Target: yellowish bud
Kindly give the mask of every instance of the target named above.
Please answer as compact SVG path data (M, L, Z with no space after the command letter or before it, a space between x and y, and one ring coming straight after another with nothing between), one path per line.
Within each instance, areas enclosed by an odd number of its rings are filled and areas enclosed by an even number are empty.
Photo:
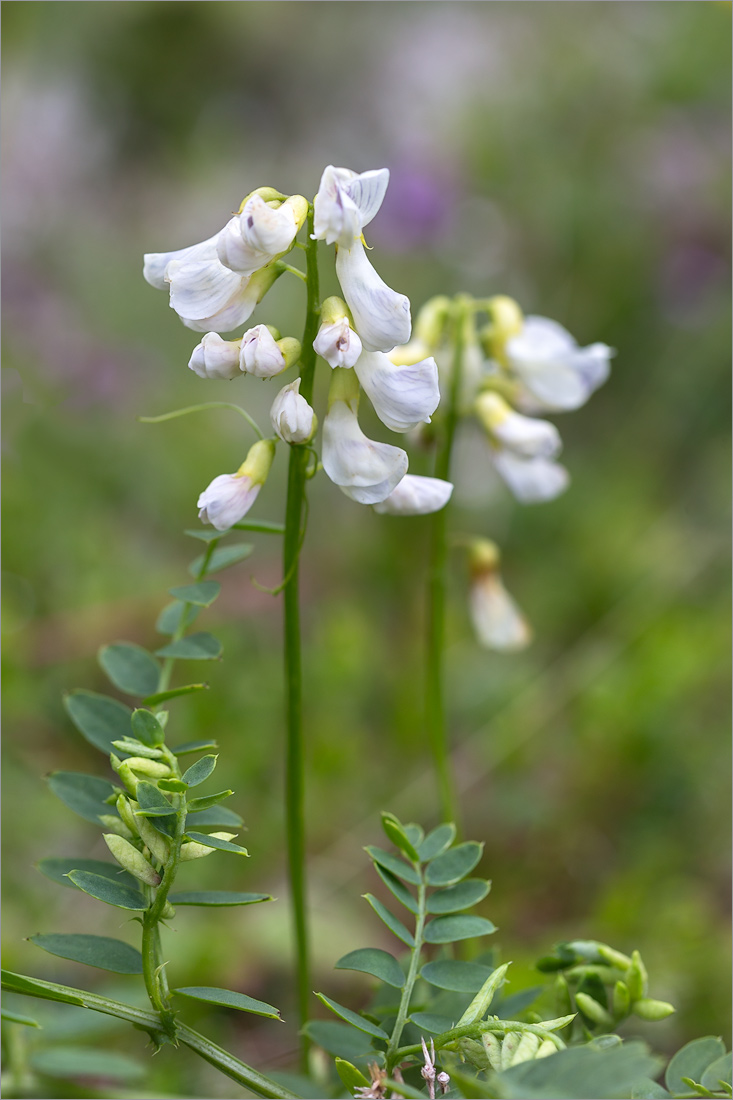
M100 815L99 819L101 823L105 828L110 829L120 836L129 839L133 837L134 833L130 831L126 823L118 817L114 815Z
M137 848L127 840L115 834L103 834L106 843L111 853L120 865L141 881L151 886L158 886L161 880L160 876Z
M471 542L469 549L469 568L472 575L476 576L497 570L500 562L500 552L498 547L492 540L477 538Z
M500 295L487 300L486 307L492 321L482 331L481 336L488 353L500 363L505 364L505 349L507 341L521 331L524 321L524 316L518 304L512 299L506 296Z
M351 321L351 315L347 305L343 299L337 296L331 296L324 300L321 306L320 320L322 324L330 325L336 323L346 316Z
M138 822L135 817L133 809L128 799L125 795L121 794L117 797L116 806L119 816L125 824L130 832L130 836L134 836L138 834ZM138 803L135 803L136 808Z
M137 829L142 840L153 856L160 864L165 864L168 858L170 848L169 841L160 833L155 828L147 818L140 816L136 820Z
M172 773L169 766L161 762L143 757L130 757L124 763L129 768L134 771L153 778L160 778L168 776Z
M446 326L450 316L451 302L447 296L435 296L423 305L418 314L415 323L415 338L431 350L439 346L445 335Z
M275 450L275 443L271 440L259 440L252 445L244 462L237 471L236 476L249 477L253 485L261 485L265 483L274 458Z
M204 845L197 842L190 841L182 844L180 852L180 861L188 861L205 857L212 854L216 849ZM237 834L232 834L225 832L216 832L209 835L215 838L229 841L234 840Z

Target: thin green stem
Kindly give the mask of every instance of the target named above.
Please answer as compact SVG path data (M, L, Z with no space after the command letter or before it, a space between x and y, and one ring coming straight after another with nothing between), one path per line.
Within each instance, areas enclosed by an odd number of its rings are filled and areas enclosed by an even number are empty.
M159 925L166 905L168 894L176 877L185 830L186 816L185 796L176 796L176 828L170 842L168 855L163 869L161 881L149 906L142 916L142 941L143 975L148 995L154 1008L159 1012L163 1028L171 1036L175 1034L174 1014L170 1006L168 984L164 974L159 931Z
M307 276L303 271L291 265L281 262L279 265L284 272L288 272L296 276L306 283L308 281Z
M138 416L138 421L142 423L160 423L186 415L215 408L227 408L237 412L244 418L260 439L265 439L264 435L255 421L244 409L234 403L213 401L175 410L155 416Z
M535 1034L539 1039L553 1042L557 1050L565 1049L566 1044L555 1032L543 1028L541 1024L530 1024L519 1021L505 1020L495 1018L464 1025L452 1029L437 1036L432 1036L436 1051L445 1048L462 1038L479 1039L482 1034L488 1032L508 1033L514 1032ZM399 1060L415 1055L421 1055L422 1049L420 1044L411 1044L396 1051L395 1057Z
M446 596L448 506L432 515L430 539L430 552L427 585L426 664L425 675L425 719L428 738L434 760L442 820L458 822L458 808L451 765L444 695L444 663ZM450 480L452 454L458 420L464 347L465 305L459 300L455 305L453 320L454 355L446 407L435 462L434 476L444 480Z
M291 446L290 450L283 549L284 605L284 671L286 695L286 727L287 733L285 789L286 827L291 909L296 955L297 1022L300 1031L308 1018L308 1003L311 992L308 923L306 899L304 781L304 747L302 713L302 681L299 588L299 556L303 538L305 490L308 450L303 446ZM319 285L317 259L317 242L312 240L313 213L310 209L307 223L307 307L301 354L300 393L309 402L312 397L316 355L312 345L317 333L319 312ZM303 1069L307 1068L307 1037L301 1036L301 1062Z
M419 863L415 863L414 866L420 877L417 896L418 908L416 919L414 937L414 945L411 950L410 961L408 972L402 992L398 1013L389 1043L386 1057L388 1071L390 1074L401 1059L399 1052L399 1042L408 1016L411 998L418 972L423 941L423 932L427 914L426 905L426 886L423 874Z

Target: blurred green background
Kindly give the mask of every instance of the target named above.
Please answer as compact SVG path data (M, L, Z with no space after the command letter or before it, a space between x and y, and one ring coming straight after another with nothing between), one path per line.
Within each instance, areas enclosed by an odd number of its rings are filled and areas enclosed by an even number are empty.
M123 638L156 648L155 617L199 548L180 531L195 524L195 498L215 475L236 469L250 444L236 415L221 411L150 427L135 417L206 400L239 400L264 423L274 388L252 380L203 383L185 368L196 339L141 276L141 253L181 247L215 233L249 190L263 184L313 196L324 164L390 168L392 184L368 238L379 273L417 306L434 293L512 294L527 310L560 320L584 345L600 339L618 349L610 382L579 412L559 417L572 488L553 504L520 508L494 480L469 432L459 447L454 525L494 537L503 548L505 581L534 625L537 641L520 657L479 651L470 634L462 560L455 560L449 630L449 701L467 835L487 841L482 870L495 884L482 910L498 924L503 957L515 959L515 983L532 982L531 961L561 937L593 937L642 951L653 976L653 995L675 1002L679 1014L648 1033L656 1048L671 1051L694 1035L725 1034L729 1025L728 557L730 4L702 3L20 2L3 5L4 327L5 957L10 968L107 989L103 974L39 953L22 938L35 932L91 930L133 938L114 912L48 882L32 868L43 855L103 855L97 833L56 802L39 777L54 768L105 771L104 761L74 732L61 707L61 692L77 686L108 690L94 657L99 644ZM437 811L421 717L420 660L426 521L388 519L351 503L322 476L314 483L303 573L311 890L318 988L362 1004L366 982L330 972L340 954L364 944L390 947L361 894L376 887L360 847L378 840L378 810L434 825ZM290 1009L288 923L284 869L280 602L254 587L279 580L277 541L259 534L253 558L221 575L225 592L202 624L225 640L225 661L207 670L212 691L173 708L181 741L214 733L221 740L220 772L248 823L246 867L215 854L185 882L275 893L278 904L218 913L181 912L170 937L176 984L228 985ZM222 1014L205 1026L258 1067L289 1067L294 1030ZM154 1060L153 1087L212 1097L240 1095L234 1085L168 1049ZM298 336L304 292L281 279L254 317ZM254 512L265 519L282 519L285 457L281 452ZM144 1038L122 1033L118 1048L141 1055ZM365 410L364 427L376 439L390 435Z

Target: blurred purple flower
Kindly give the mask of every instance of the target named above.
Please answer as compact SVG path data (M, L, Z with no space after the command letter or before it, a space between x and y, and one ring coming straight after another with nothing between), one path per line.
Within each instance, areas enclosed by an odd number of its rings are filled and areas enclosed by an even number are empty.
M404 164L390 167L390 183L380 213L368 236L381 247L396 252L404 252L416 247L429 247L444 240L452 230L458 189L455 181L439 168Z

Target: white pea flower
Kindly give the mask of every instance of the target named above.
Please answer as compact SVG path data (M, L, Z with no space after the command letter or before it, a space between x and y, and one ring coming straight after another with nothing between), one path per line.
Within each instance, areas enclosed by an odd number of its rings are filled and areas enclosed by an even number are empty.
M547 421L522 415L514 411L501 396L493 392L484 392L477 397L474 406L478 416L493 442L501 448L504 448L521 457L532 458L538 457L553 458L561 451L562 445L559 433L554 425Z
M394 291L386 285L369 262L361 239L354 239L349 247L339 247L336 258L336 272L345 298L354 320L355 327L366 351L388 351L396 345L406 344L410 338L411 326L410 303L407 297Z
M270 378L282 372L288 365L281 349L267 326L263 324L256 326L244 333L241 342L241 356L240 365L242 370L259 378Z
M297 378L294 382L282 388L276 397L270 411L270 417L273 428L280 439L287 443L298 444L307 442L314 436L317 426L317 422L314 411L305 399L299 392L301 379Z
M479 643L488 648L504 651L515 651L526 647L532 639L531 629L515 602L504 587L499 574L499 550L493 542L484 539L475 542L471 548L470 559L471 580L469 594L469 608L471 618Z
M346 368L353 367L362 352L362 344L358 335L350 326L348 317L344 316L330 323L322 323L313 344L314 350L333 368L341 367Z
M585 404L593 392L606 381L610 372L610 359L614 354L613 349L602 343L595 343L582 349L562 325L545 317L529 316L525 319L520 332L506 340L505 353L507 367L524 388L518 404L526 412L574 410Z
M268 475L275 451L275 443L271 440L261 440L252 445L245 461L233 475L218 475L199 496L197 504L201 521L205 523L210 523L219 530L226 530L239 520L249 511Z
M350 248L353 241L361 236L363 229L374 217L382 204L389 179L389 169L373 170L358 174L350 170L329 165L324 170L314 202L314 239L325 239L327 244L335 243L340 247Z
M208 332L194 350L189 361L188 365L200 378L230 380L241 374L240 362L241 348L241 340L233 341L225 341L217 332Z
M355 402L332 400L323 425L322 462L326 474L350 498L362 504L376 504L386 499L406 474L408 465L408 456L402 449L368 439L360 429L355 409Z
M406 474L388 497L373 506L376 512L384 514L405 516L429 514L440 510L448 503L453 491L452 483L437 478Z
M156 289L164 290L168 288L166 277L168 265L173 262L194 262L215 260L217 256L217 234L207 240L179 250L162 253L145 254L143 273L145 280Z
M493 453L493 462L499 474L519 502L526 504L546 502L554 499L567 489L570 481L569 473L564 466L550 459L539 457L527 459L504 449Z
M301 196L292 196L276 208L267 204L259 194L253 194L245 203L241 212L233 217L219 234L217 240L217 255L222 264L241 275L248 275L261 268L289 249L307 213L308 201Z
M404 433L413 429L423 422L429 422L440 401L437 364L432 357L410 365L396 366L384 352L363 351L355 365L354 369L361 385L368 396L380 420L393 431Z

